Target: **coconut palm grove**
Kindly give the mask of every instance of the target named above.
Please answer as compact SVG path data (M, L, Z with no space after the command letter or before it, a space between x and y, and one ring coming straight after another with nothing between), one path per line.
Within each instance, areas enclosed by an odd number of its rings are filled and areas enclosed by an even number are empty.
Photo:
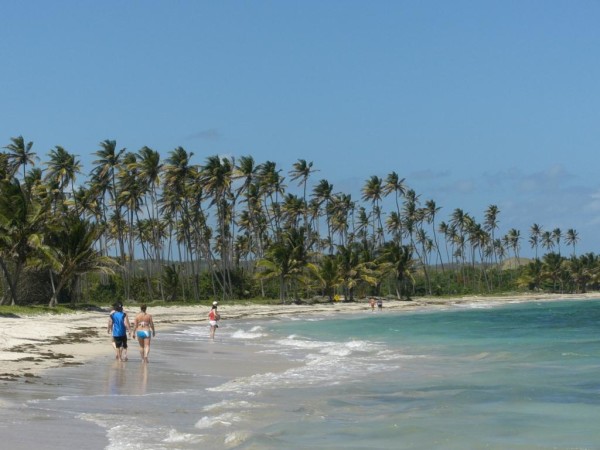
M84 175L78 156L57 145L41 162L31 143L21 136L11 138L0 154L0 255L2 304L21 305L125 301L200 302L213 299L270 299L283 302L308 301L312 299L352 301L371 295L410 300L413 296L438 296L536 291L567 293L598 289L600 259L593 253L577 255L578 231L543 228L543 224L532 224L528 230L500 227L501 210L493 204L478 213L484 220L478 223L474 214L457 208L442 218L440 206L413 190L397 172L366 176L359 200L337 190L324 178L318 179L315 164L299 158L290 168L280 168L275 161L256 162L250 155L237 159L215 155L195 164L192 153L179 146L165 156L146 146L134 152L119 148L115 140L100 141L90 173ZM520 250L527 245L535 256L531 259L520 258Z

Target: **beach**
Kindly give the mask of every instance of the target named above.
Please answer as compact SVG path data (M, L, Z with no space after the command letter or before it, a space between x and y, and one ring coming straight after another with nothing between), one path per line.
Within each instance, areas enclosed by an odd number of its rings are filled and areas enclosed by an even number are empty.
M0 382L40 377L45 369L82 364L101 355L112 354L113 350L110 345L110 336L106 331L109 309L105 311L94 311L55 315L48 314L31 316L0 317ZM275 316L292 316L323 315L343 313L355 313L369 310L368 298L361 301L308 304L270 305L228 305L224 302L218 307L224 321L240 319L256 319ZM470 296L446 298L416 298L410 301L386 300L383 307L387 310L410 311L422 309L439 309L457 307L479 303L494 304L534 301L548 301L572 298L597 298L598 293L582 294L536 294L512 296ZM157 340L162 330L175 328L183 324L204 323L210 308L206 306L161 306L147 309L153 315L157 330ZM132 322L139 309L135 306L123 305ZM137 344L133 342L131 354L133 358L137 357Z
M595 403L597 342L594 338L598 314L598 294L413 299L409 301L384 300L383 311L372 311L367 301L305 305L218 305L222 319L214 341L208 338L207 306L148 307L157 327L148 365L141 362L137 341L129 341L129 361L116 361L107 328L108 309L69 314L0 318L0 431L4 445L15 450L35 448L59 449L86 444L86 448L116 450L139 448L165 449L220 448L236 449L373 448L548 448L589 448L589 442L597 442ZM578 416L579 426L575 431L565 426ZM138 312L134 306L124 305L131 318Z

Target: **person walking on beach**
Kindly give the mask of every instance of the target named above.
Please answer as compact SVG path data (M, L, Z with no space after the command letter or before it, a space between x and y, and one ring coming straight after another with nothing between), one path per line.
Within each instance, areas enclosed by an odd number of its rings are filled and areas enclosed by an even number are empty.
M220 320L220 316L217 310L218 305L217 302L213 302L213 304L211 310L208 315L209 322L210 328L210 337L213 341L214 340L215 332L218 327L218 326L217 322Z
M383 300L380 298L377 299L377 304L378 310L380 310L381 311L383 307Z
M131 332L131 338L137 337L140 347L140 353L142 361L143 362L147 363L150 350L150 346L151 338L155 336L155 330L152 316L146 312L147 308L147 304L143 304L140 306L141 312L136 315L133 328Z
M372 311L374 312L375 308L375 306L376 302L374 297L371 297L369 301L370 306Z
M117 360L126 361L127 359L127 334L129 333L130 329L129 319L127 315L123 310L122 304L118 302L114 304L114 310L110 313L107 330L110 335L112 330L113 341L113 345L115 349L115 356Z

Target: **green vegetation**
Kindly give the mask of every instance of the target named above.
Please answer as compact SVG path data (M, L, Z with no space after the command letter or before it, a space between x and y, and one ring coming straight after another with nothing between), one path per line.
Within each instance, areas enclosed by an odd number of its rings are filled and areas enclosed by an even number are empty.
M38 166L32 143L18 136L0 154L0 305L66 307L109 305L116 300L167 304L204 303L212 300L281 302L344 298L347 302L370 294L406 299L419 296L514 293L527 291L578 292L599 288L600 260L593 254L575 255L579 238L575 229L546 231L537 223L530 228L528 242L536 257L527 261L519 257L524 238L516 228L499 233L499 208L490 204L481 223L462 209L453 210L446 221L439 221L440 209L433 200L424 201L393 171L384 178L368 176L359 202L338 191L324 178L312 184L313 163L299 159L287 173L299 194L289 191L282 172L272 160L257 165L250 155L236 159L211 156L202 164L192 164L192 154L178 146L162 161L160 153L145 146L136 153L118 148L114 140L100 142L90 174L83 178L77 157L58 145L48 153L49 160ZM569 249L570 257L563 256L561 244ZM2 314L17 314L4 307Z
M60 314L70 313L76 310L80 310L91 307L88 305L78 305L75 307L64 306L62 305L51 307L40 305L18 306L2 305L4 306L0 306L0 317L20 317L26 315Z

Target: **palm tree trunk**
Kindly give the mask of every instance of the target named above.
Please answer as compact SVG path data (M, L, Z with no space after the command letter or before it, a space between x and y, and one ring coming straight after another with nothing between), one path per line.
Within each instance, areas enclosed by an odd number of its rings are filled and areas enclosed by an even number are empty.
M280 300L282 304L285 304L285 300L286 294L285 289L286 291L285 279L284 275L280 275Z
M6 265L4 259L0 259L0 266L2 270L4 275L4 279L5 279L9 286L9 290L11 297L11 306L15 306L18 302L18 297L16 286L18 286L18 282L20 271L18 267L15 270L12 277L7 266Z

